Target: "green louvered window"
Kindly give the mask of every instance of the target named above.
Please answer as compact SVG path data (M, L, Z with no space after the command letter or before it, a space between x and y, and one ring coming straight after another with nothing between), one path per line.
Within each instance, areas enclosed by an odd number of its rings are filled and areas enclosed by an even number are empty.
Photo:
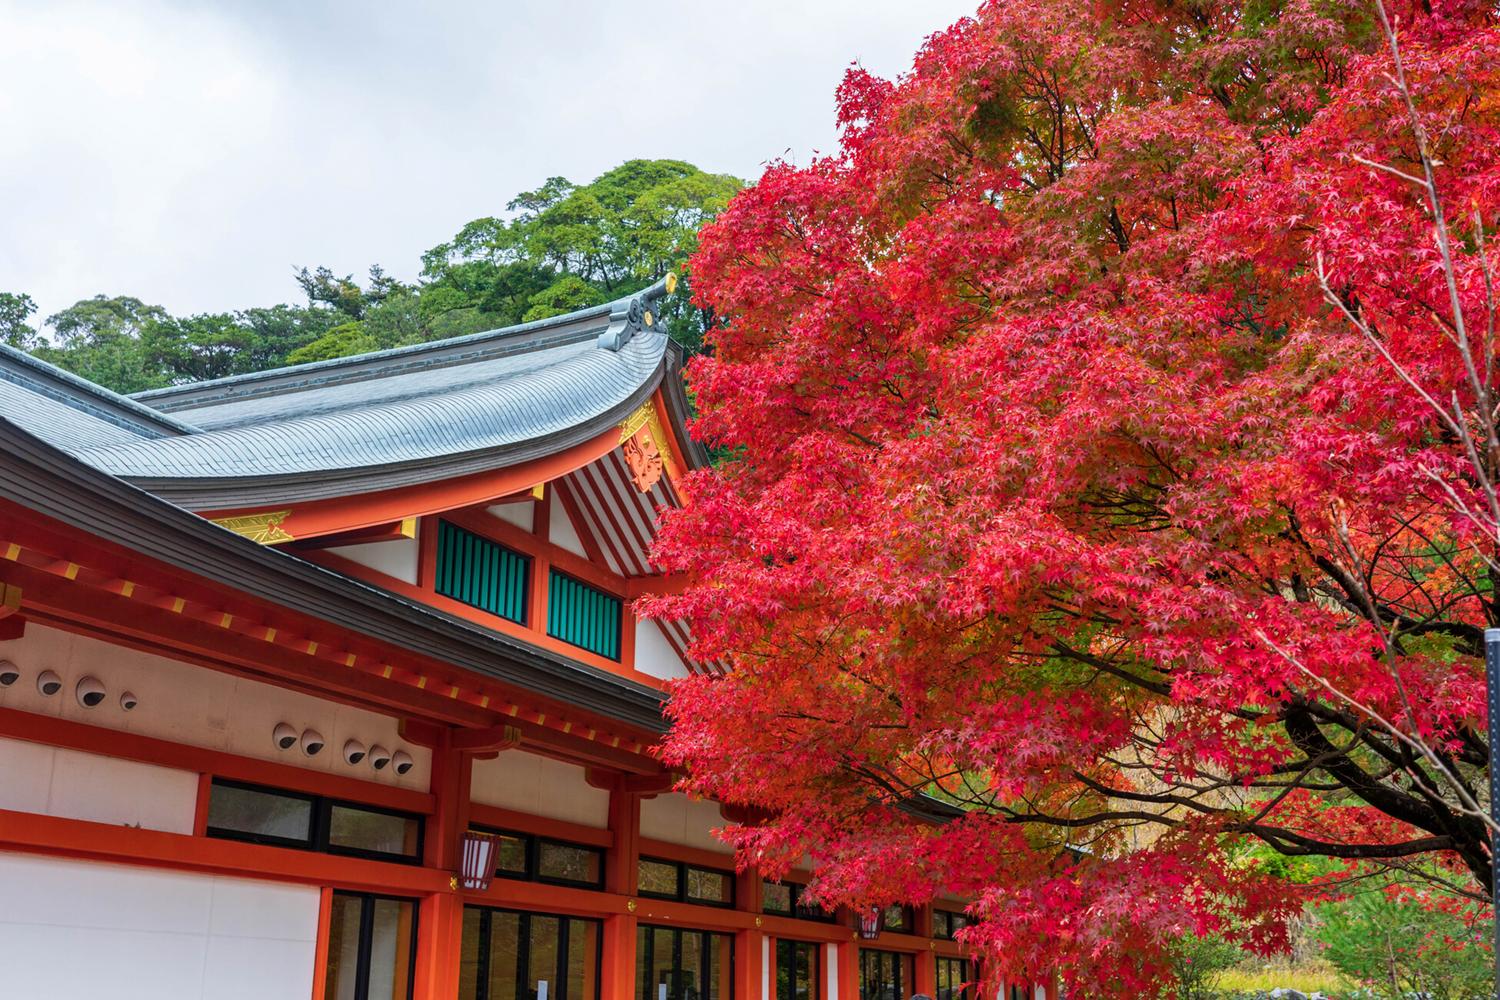
M554 569L550 574L548 604L548 635L610 659L618 660L620 656L622 605L620 599L596 589Z
M524 624L527 616L527 600L531 563L528 557L444 521L440 521L436 565L436 589L438 593L511 621Z

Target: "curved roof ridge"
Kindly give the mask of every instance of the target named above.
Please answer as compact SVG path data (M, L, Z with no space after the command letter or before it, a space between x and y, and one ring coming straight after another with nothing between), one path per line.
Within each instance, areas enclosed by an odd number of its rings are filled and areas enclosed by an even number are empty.
M0 378L61 403L73 409L143 436L171 436L196 433L198 428L31 355L24 351L0 343Z
M545 339L534 335L558 330L559 340L589 337L597 332L597 320L609 321L636 301L653 302L667 292L668 281L665 277L647 287L602 304L551 317L475 333L355 355L300 364L145 391L131 395L131 402L148 403L166 412L189 408L226 398L278 392L361 377L372 369L382 376L391 374L393 362L416 366L432 355L448 355L441 363L451 364L471 360L482 354L539 346Z

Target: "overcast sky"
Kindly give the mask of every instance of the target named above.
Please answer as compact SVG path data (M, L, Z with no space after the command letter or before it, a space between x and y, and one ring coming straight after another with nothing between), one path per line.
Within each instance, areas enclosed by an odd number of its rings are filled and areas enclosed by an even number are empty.
M888 77L906 69L923 38L977 7L976 0L668 0L653 4L603 0L453 0L413 3L242 0L232 3L0 1L0 290L32 294L43 317L96 292L133 295L178 313L225 310L299 299L291 269L308 264L361 273L374 262L406 280L416 277L419 255L473 218L502 212L510 196L556 174L582 183L628 157L672 157L753 179L768 160L788 154L800 161L834 145L833 90L852 61Z

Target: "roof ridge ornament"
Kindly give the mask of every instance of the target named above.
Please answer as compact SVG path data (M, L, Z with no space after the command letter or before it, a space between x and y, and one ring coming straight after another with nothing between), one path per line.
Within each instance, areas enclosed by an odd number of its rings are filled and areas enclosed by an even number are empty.
M656 302L664 294L671 294L677 286L677 275L672 271L662 280L628 299L618 301L612 305L609 327L598 336L597 347L617 352L629 342L635 334L643 330L656 331L659 318L655 311Z

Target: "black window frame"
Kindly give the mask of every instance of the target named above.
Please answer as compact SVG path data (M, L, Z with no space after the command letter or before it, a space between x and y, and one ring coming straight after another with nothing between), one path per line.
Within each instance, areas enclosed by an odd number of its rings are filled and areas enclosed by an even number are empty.
M370 962L373 944L374 922L372 918L375 903L379 900L388 900L411 905L411 925L406 1000L413 1000L416 977L420 911L420 899L382 893L370 893L341 890L334 890L333 895L359 900L361 904L356 957L354 1000L369 1000ZM328 989L333 984L327 983L324 992L326 998Z
M602 847L515 830L491 828L475 825L470 827L476 832L498 835L523 841L525 857L525 873L519 873L500 868L497 854L494 877L517 881L533 882L568 887L602 890L606 881L607 852ZM540 847L544 844L585 851L597 857L599 874L596 880L577 880L542 875L540 871Z
M517 997L526 997L531 989L527 982L533 980L530 967L531 950L530 943L532 918L539 917L559 920L559 931L556 949L558 964L554 981L558 988L556 993L549 992L549 1000L577 1000L567 996L568 983L565 968L569 952L570 920L583 921L595 925L594 996L597 1000L603 996L603 971L602 950L604 934L604 922L601 918L516 909L512 907L500 907L466 904L464 909L477 911L481 915L476 968L476 1000L488 1000L491 927L494 913L513 913L519 917L517 949Z
M360 802L212 776L210 790L210 813L214 788L224 787L306 802L311 806L309 834L305 841L209 825L204 834L212 838L410 865L422 865L424 856L426 823L426 815ZM416 821L417 838L413 854L404 854L338 845L330 842L332 810L336 807Z
M731 870L714 868L666 858L642 855L638 859L636 886L637 895L654 898L725 909L733 909L735 905L736 883L735 873ZM677 890L675 894L659 893L640 889L639 862L648 862L675 867L677 876ZM705 899L688 895L688 871L697 871L728 878L728 900L722 901Z
M961 912L933 908L933 938L939 940L952 941L956 940L956 932L967 925L967 915Z
M905 905L897 904L883 908L881 916L881 930L896 933L911 934L915 932L915 924L914 913L911 907ZM890 920L893 911L899 911L902 922L899 926L893 925Z
M791 897L791 911L770 910L765 908L763 895L762 909L764 913L821 923L832 923L837 921L838 917L837 911L829 911L816 904L804 901L803 897L806 887L803 883L784 881L778 883L768 879L762 879L764 885L776 884L789 888Z

